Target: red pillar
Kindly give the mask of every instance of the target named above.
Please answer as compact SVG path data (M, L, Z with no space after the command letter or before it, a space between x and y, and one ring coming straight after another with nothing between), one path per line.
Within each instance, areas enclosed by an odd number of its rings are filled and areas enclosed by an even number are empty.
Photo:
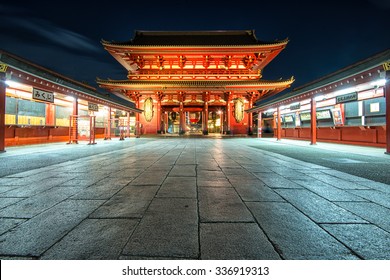
M78 113L78 98L76 97L74 97L73 104L73 115L77 117L73 117L74 123L70 125L72 125L75 132L74 139L72 142L77 144L78 142L78 117L77 119Z
M0 72L0 152L5 152L5 113L6 95L6 85L5 83L6 79L5 72Z
M208 114L209 116L208 107L208 102L206 101L204 105L204 123L203 134L208 134Z
M386 100L386 152L384 153L389 154L390 154L390 71L387 71L386 74L386 83L384 87L384 92Z
M258 133L257 131L258 138L261 138L262 136L262 113L260 110L258 113L258 117L257 121Z
M184 134L185 130L185 118L183 102L181 100L180 105L179 111L180 117L180 129L179 134Z
M230 133L231 133L231 122L230 124L231 120L231 115L230 106L230 102L231 101L227 100L226 111L226 130L227 134Z
M55 105L51 103L47 103L46 106L46 126L55 126Z
M157 97L157 101L158 99L157 104L157 132L158 134L162 133L161 130L161 99L158 95Z
M253 131L253 113L248 113L248 134L251 135ZM252 95L249 99L249 108L250 110L253 106L253 100Z
M311 102L311 143L309 144L314 145L315 145L317 141L317 131L316 114L316 102L314 97L312 97Z
M282 129L281 128L282 124L281 117L280 107L277 107L277 139L278 141L281 140L281 133Z
M127 112L127 132L126 137L130 138L130 112Z

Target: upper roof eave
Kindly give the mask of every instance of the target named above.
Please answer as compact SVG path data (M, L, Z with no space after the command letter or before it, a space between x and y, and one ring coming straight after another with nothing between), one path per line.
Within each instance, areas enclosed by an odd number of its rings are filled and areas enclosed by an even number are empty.
M286 45L290 41L287 37L286 39L272 42L264 42L256 44L226 44L204 45L188 45L184 44L170 45L163 44L159 45L133 45L128 42L117 42L102 40L101 41L104 47L121 48L130 48L135 49L148 48L152 49L163 48L196 48L200 49L213 48L226 48L230 49L239 47L240 48L261 48L278 47Z
M175 81L176 80L142 81L138 80L134 81L130 80L109 80L97 79L97 83L100 85L123 86L165 86L169 85L176 86L186 86L207 85L214 86L212 85L223 86L246 86L244 85L253 86L274 86L290 86L295 80L293 76L289 79L283 80L257 80L253 81L249 80L241 81L211 80L185 81L181 80Z

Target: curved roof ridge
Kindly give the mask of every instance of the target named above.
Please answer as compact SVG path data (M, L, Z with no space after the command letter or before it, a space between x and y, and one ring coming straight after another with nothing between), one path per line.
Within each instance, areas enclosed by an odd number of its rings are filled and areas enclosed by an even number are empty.
M189 31L150 31L136 30L132 39L127 41L117 42L113 41L101 40L102 45L121 46L143 47L172 46L246 46L279 44L288 42L288 38L282 40L266 41L258 40L255 34L255 30L223 30Z

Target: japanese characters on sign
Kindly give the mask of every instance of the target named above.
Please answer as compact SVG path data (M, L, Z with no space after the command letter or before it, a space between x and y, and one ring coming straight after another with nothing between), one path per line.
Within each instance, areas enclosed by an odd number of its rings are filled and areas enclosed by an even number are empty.
M6 64L0 63L0 72L5 73L7 69L8 65Z
M88 102L88 110L91 111L99 111L99 109L98 104Z
M345 103L347 102L354 101L358 100L358 96L357 92L352 92L352 93L341 95L336 97L336 104Z
M32 98L35 99L52 103L54 103L54 94L53 92L49 92L41 90L34 88L33 87Z

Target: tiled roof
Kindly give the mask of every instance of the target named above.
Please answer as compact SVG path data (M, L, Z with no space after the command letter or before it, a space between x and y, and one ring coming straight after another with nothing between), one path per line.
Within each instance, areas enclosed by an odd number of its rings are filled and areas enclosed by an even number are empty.
M282 42L283 41L266 42L257 40L253 30L244 30L240 31L171 31L173 32L165 31L136 31L133 40L122 42L110 42L102 41L105 43L113 45L144 46L216 46L221 45L225 46L254 45L273 44Z
M0 49L0 62L4 63L12 67L19 69L24 72L32 74L45 79L53 83L57 84L61 84L62 86L71 88L90 96L96 97L108 102L131 108L135 111L139 111L135 106L134 102L129 101L115 96L105 92L98 92L95 88L91 86L72 79L58 73L49 69L43 67L18 56Z
M251 110L252 111L258 110L263 107L269 106L292 97L297 97L301 95L309 92L313 90L330 84L340 80L357 74L367 70L378 66L390 60L390 48L385 50L367 58L345 67L311 82L299 87L283 93L268 98L260 99Z
M160 87L169 86L184 86L188 87L209 86L268 86L272 85L279 86L288 85L295 81L293 77L287 80L278 80L274 81L266 80L247 80L243 81L215 80L197 80L193 81L173 80L160 80L156 81L144 80L106 80L98 79L97 82L99 84L130 86L162 86Z

